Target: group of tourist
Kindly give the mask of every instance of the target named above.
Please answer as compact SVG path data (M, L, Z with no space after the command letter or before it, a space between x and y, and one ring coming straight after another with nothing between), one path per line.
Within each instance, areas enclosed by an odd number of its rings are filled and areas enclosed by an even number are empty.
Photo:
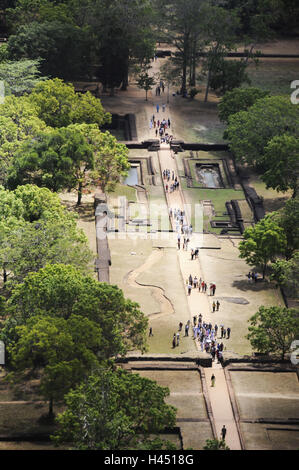
M208 323L204 321L200 313L197 318L196 314L193 318L193 339L200 342L201 351L211 354L213 360L217 359L221 364L223 357L222 353L224 348L224 345L222 341L220 342L217 341L219 327L215 323L214 328L211 322ZM181 321L179 324L178 332L173 334L172 344L173 348L179 346L180 342L180 334L184 326ZM220 325L220 339L229 339L230 337L231 331L230 327L226 328L222 325ZM189 337L190 323L189 319L185 325L185 332L184 336Z
M192 277L191 273L186 281L188 291L188 295L190 295L193 289L198 289L199 292L206 293L207 291L207 283L200 277L198 280L197 276ZM209 288L211 297L215 295L216 288L216 284L214 283L210 283L210 287ZM213 302L213 311L217 310L218 312L220 305L218 299L217 302ZM197 256L198 254L198 249L197 251Z
M258 276L258 274L254 272L249 272L247 275L249 282L257 282Z
M156 88L156 96L160 96L161 94L161 90L164 94L165 88L165 86L163 81L161 80L159 85Z

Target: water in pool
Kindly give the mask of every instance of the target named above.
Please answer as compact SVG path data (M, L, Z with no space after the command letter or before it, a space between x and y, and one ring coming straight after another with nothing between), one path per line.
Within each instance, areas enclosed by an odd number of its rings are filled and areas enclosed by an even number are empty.
M131 167L126 178L124 182L124 184L134 186L134 185L138 185L138 167L136 166L131 166Z

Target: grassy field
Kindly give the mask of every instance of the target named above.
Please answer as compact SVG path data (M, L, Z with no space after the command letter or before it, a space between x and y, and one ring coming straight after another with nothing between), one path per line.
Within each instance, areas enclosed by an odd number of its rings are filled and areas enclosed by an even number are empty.
M249 77L251 81L251 86L257 87L266 90L275 95L289 95L294 90L289 87L293 80L298 80L299 74L299 59L269 59L261 58L257 67L253 64L249 64L247 71ZM242 86L248 86L247 84Z

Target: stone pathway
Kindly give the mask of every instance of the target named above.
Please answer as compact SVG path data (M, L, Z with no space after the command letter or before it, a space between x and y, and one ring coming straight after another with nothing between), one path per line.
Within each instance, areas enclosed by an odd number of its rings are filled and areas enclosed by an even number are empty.
M241 445L239 435L234 417L224 372L222 366L214 361L211 371L206 374L206 384L212 409L214 422L218 438L221 439L221 430L224 424L227 430L226 443L231 450L241 450ZM168 145L161 144L161 149L158 154L162 176L163 170L167 169L174 170L180 184L179 189L172 192L165 192L168 208L184 210L184 199L181 189L181 184L177 170L175 160L173 154ZM201 293L196 289L192 290L191 295L187 295L187 289L185 285L190 315L190 335L192 335L193 316L202 313L204 321L213 322L213 316L208 294ZM190 250L184 250L181 242L181 249L178 249L178 257L183 280L187 280L191 273L194 278L195 274L199 280L203 275L200 265L199 260L191 260ZM202 246L204 235L193 233L190 239L190 246ZM216 383L215 387L211 387L210 379L213 372L216 378ZM172 218L174 232L176 230L175 223ZM196 340L196 345L199 350L199 344Z

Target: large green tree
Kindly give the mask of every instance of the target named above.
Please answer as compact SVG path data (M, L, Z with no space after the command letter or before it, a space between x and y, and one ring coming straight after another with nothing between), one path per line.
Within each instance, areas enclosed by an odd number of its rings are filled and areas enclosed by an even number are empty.
M83 135L75 129L64 128L60 128L39 135L34 142L30 141L24 143L17 152L9 172L7 183L12 190L19 185L28 183L46 187L53 191L57 192L63 189L77 189L78 195L77 205L81 203L82 192L85 173L94 168L94 155L91 147L86 141Z
M74 123L95 123L100 126L111 121L111 114L105 112L100 100L94 97L88 92L86 94L76 93L73 85L64 82L60 79L56 78L54 79L45 81L38 84L32 91L29 98L33 105L36 107L38 116L49 126L54 127L65 127Z
M290 351L292 342L299 336L299 322L298 311L284 307L278 306L267 307L261 306L256 314L250 318L249 334L247 336L253 348L262 353L269 354L279 354L282 360L285 358L285 354Z
M246 111L259 99L266 97L269 93L258 88L251 87L249 88L236 88L230 91L227 91L221 99L218 105L219 115L220 120L227 123L230 116L240 111Z
M229 146L238 161L247 163L260 169L264 170L263 161L265 150L272 138L287 133L295 137L299 136L299 108L291 103L289 97L279 96L270 96L259 100L246 111L241 111L230 116L228 126L225 132L225 137L229 142Z
M22 284L17 285L13 290L8 303L8 310L12 323L24 324L29 317L41 314L68 319L72 314L84 316L97 323L103 331L103 340L100 354L103 359L120 355L124 355L130 350L135 349L146 350L146 332L148 321L139 308L138 304L124 297L123 292L118 287L99 282L92 278L84 275L74 267L60 264L53 264L41 269L36 273L29 273ZM11 328L7 324L7 329Z
M16 61L11 61L7 60L0 63L0 80L3 80L5 84L5 91L6 95L13 94L17 96L20 96L31 91L38 82L46 79L46 77L41 76L40 69L40 60L35 60L24 59Z
M275 214L273 214L277 222L283 229L286 236L287 242L286 248L284 253L287 260L291 258L295 251L299 250L299 198L298 196L295 198L289 199L285 204L283 208Z
M271 269L271 280L276 281L279 287L283 288L287 296L291 298L297 298L299 294L299 252L297 250L291 258L287 260L283 259L278 259L272 264Z
M34 139L41 132L49 130L46 124L42 120L37 117L37 111L33 103L29 103L27 96L17 97L13 96L6 96L4 103L0 105L0 182L2 185L6 185L9 170L12 164L15 154L24 141Z
M0 263L3 273L4 283L9 279L12 283L21 282L28 273L37 271L48 263L62 262L76 266L83 272L88 272L93 256L88 247L87 240L82 230L78 229L76 216L64 208L57 194L45 188L41 188L31 185L20 186L14 191L8 191L0 187L1 200L0 205Z
M263 157L261 163L265 170L261 178L266 184L267 188L272 188L283 193L292 189L292 197L295 198L298 192L299 182L299 141L298 136L289 135L288 133L273 137L265 148Z
M245 259L248 264L252 266L258 266L262 271L263 278L265 277L266 269L269 262L274 261L276 256L284 252L286 245L286 236L283 229L274 219L270 214L259 221L254 227L250 227L245 230L243 235L244 239L239 243L240 258Z
M41 71L43 75L54 77L59 77L66 80L74 79L89 78L91 74L90 66L91 62L92 37L87 29L80 28L75 25L64 22L62 18L55 21L48 21L48 17L44 22L36 21L26 24L20 25L15 34L10 36L8 42L8 53L11 60L29 59L33 60L42 59L41 66Z
M130 166L128 159L129 153L128 149L125 144L119 143L115 137L107 131L102 133L95 125L82 124L68 126L70 129L80 133L85 137L87 143L92 149L94 157L94 164L93 171L87 173L84 186L91 183L98 184L103 192L109 191L113 191L117 182L121 181L122 178L126 176Z
M5 263L6 269L10 274L10 287L23 281L29 272L37 272L48 264L62 263L74 266L81 272L85 274L93 269L93 263L94 256L88 246L88 241L83 231L77 228L76 219L69 217L58 217L56 215L34 223L18 223L14 225L6 236L5 251Z
M84 450L112 450L137 449L144 446L146 442L152 440L154 436L175 425L175 417L176 411L174 407L165 403L165 399L169 394L168 388L159 386L153 381L121 369L116 369L115 371L101 370L96 374L90 376L86 382L68 393L66 400L67 410L58 416L58 430L53 437L55 444L71 443L75 449Z
M40 376L39 386L42 396L49 401L49 415L53 416L53 400L62 400L66 392L90 373L92 369L99 367L98 352L101 348L102 332L98 325L88 319L78 315L71 315L68 320L58 317L36 316L29 319L25 325L15 327L15 340L7 346L7 351L10 357L9 368L12 376L15 382L36 373Z
M196 66L198 62L197 53L202 44L201 43L202 24L204 16L202 12L204 1L192 0L186 2L182 0L171 0L166 2L165 9L165 14L162 21L161 28L164 29L168 41L173 44L176 48L172 61L179 70L179 75L181 80L180 89L181 94L184 95L187 91L188 69L189 71L190 85L195 87L196 71Z

